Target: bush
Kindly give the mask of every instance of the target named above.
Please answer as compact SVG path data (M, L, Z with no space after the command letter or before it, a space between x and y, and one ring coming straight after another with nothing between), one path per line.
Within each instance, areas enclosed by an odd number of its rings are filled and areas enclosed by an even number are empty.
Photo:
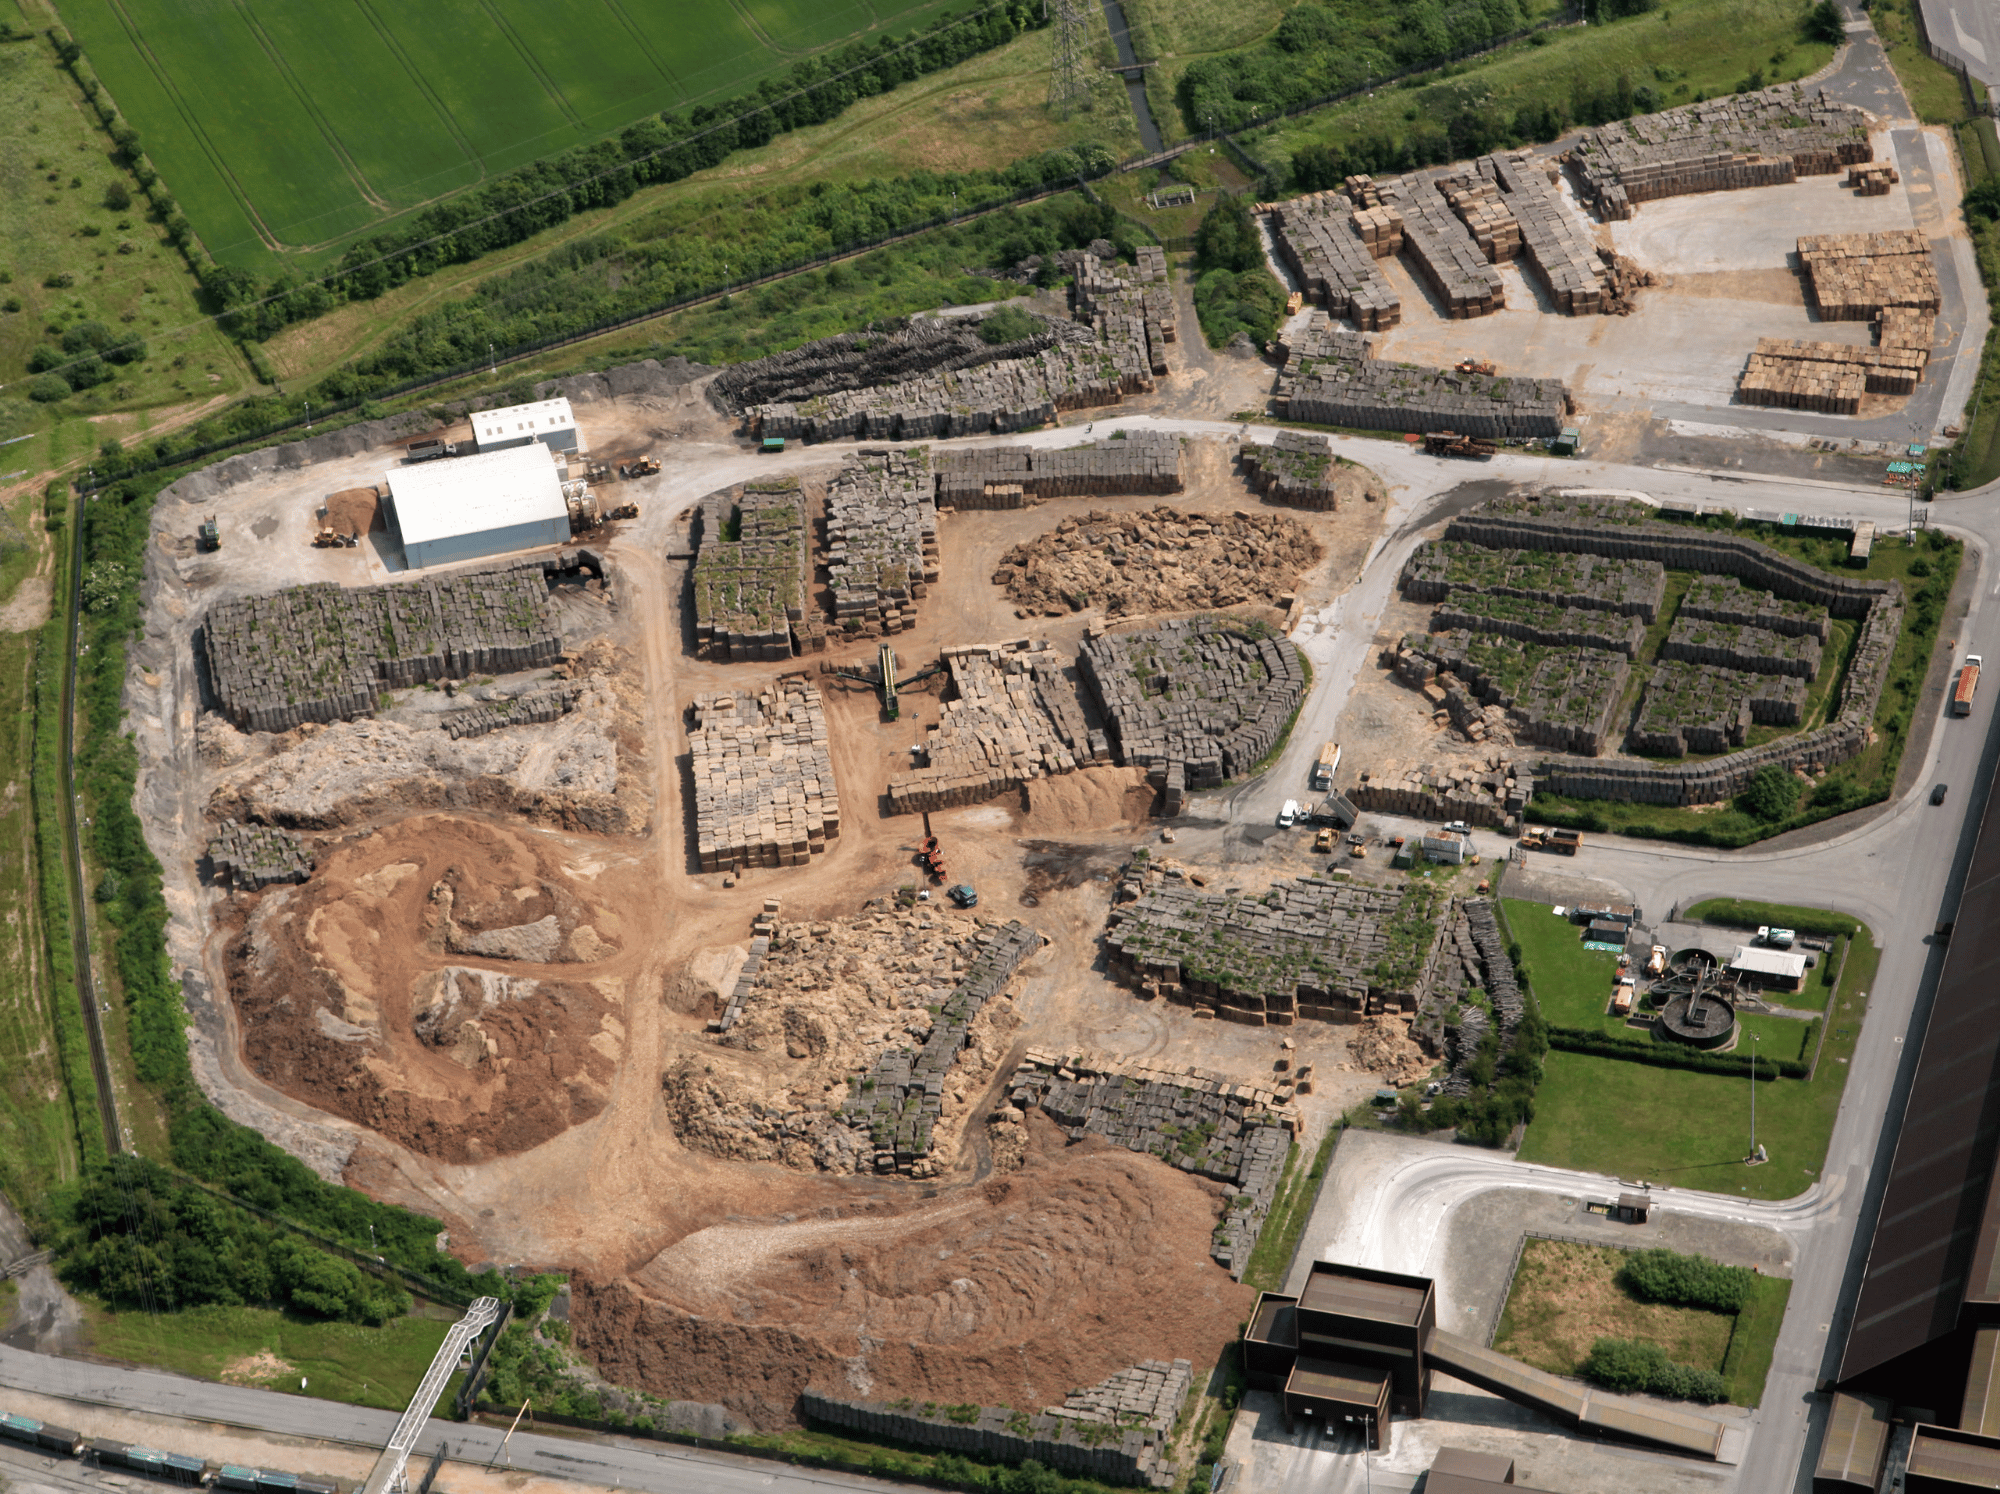
M1808 41L1837 46L1846 40L1844 15L1834 0L1821 0L1807 10L1801 26L1803 34Z
M1779 763L1769 763L1757 770L1743 794L1739 798L1739 807L1758 819L1768 823L1784 820L1797 811L1801 790L1801 783L1791 770Z
M1744 1076L1752 1072L1751 1055L1742 1052L1718 1053L1691 1048L1671 1040L1622 1038L1597 1029L1552 1026L1547 1029L1547 1045L1555 1050L1666 1067ZM1810 1065L1799 1059L1773 1058L1759 1054L1753 1069L1758 1080L1772 1080L1779 1077L1804 1078L1810 1074Z
M1274 337L1285 313L1286 293L1266 268L1261 265L1239 274L1222 269L1210 270L1196 284L1194 299L1203 335L1210 347L1222 347L1242 332L1262 349Z
M72 392L70 385L62 376L52 373L46 373L33 377L28 386L28 395L30 399L40 403L53 403L69 396Z
M109 210L115 212L124 212L130 208L132 200L130 190L121 181L113 181L105 189L102 199L102 205Z
M984 343L997 346L1021 341L1034 337L1046 329L1043 321L1017 306L1005 305L981 319L979 327L979 336Z
M1581 1370L1585 1378L1614 1391L1644 1393L1706 1403L1727 1401L1727 1386L1720 1373L1672 1363L1658 1343L1605 1337L1597 1339Z
M1265 269L1261 242L1243 199L1224 197L1204 215L1196 235L1196 268L1201 271L1223 270L1239 272Z
M1631 1252L1623 1271L1624 1284L1646 1300L1728 1313L1740 1312L1755 1286L1756 1273L1747 1268L1726 1266L1702 1256L1681 1254L1662 1247Z

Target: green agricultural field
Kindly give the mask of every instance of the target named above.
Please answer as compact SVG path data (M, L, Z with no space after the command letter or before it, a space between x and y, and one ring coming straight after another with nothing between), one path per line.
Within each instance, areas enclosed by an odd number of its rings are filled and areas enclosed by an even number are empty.
M719 101L823 48L859 35L907 29L964 5L961 0L689 0L673 6L612 0L553 8L526 0L359 0L331 7L307 0L56 0L56 7L212 254L223 262L275 269L279 256L323 249L467 185L573 146L604 137L647 115Z

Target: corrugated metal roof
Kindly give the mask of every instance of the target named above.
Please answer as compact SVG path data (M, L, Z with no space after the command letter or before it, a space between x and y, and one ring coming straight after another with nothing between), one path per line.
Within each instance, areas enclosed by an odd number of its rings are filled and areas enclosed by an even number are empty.
M1961 1428L1990 1436L2000 1436L2000 1329L1982 1328L1975 1333L1967 1386L1958 1422Z
M1847 1381L1955 1329L1962 1299L2000 1300L1995 1279L1995 1221L1981 1218L1995 1207L1990 1186L2000 1145L2000 938L2000 835L1994 824L1995 797L1989 793L1912 1083L1837 1379Z
M1285 1393L1372 1407L1379 1403L1390 1377L1388 1372L1321 1359L1300 1358L1287 1382Z
M399 531L406 546L548 520L567 519L568 511L562 492L562 480L547 448L536 444L466 457L431 461L386 474Z
M1814 1472L1815 1480L1842 1480L1873 1491L1878 1486L1888 1451L1892 1429L1889 1403L1882 1399L1844 1394L1835 1394Z
M1803 978L1806 968L1806 955L1754 946L1743 946L1738 948L1730 963L1730 968L1794 979Z
M2000 1489L2000 1440L1982 1437L1977 1434L1934 1426L1919 1426L1914 1434L1907 1466L1907 1474L1955 1482L1969 1489Z
M1423 1287L1403 1283L1368 1280L1316 1261L1298 1303L1303 1310L1345 1315L1414 1326L1421 1315L1427 1294Z

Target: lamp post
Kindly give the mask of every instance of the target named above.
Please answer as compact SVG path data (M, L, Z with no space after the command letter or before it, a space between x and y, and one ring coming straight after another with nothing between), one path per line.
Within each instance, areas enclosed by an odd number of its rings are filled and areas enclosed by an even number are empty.
M1750 1071L1751 1082L1750 1101L1750 1136L1751 1144L1749 1156L1745 1159L1748 1165L1754 1165L1762 1160L1755 1133L1756 1060L1760 1038L1753 1031L1750 1035L1753 1043Z

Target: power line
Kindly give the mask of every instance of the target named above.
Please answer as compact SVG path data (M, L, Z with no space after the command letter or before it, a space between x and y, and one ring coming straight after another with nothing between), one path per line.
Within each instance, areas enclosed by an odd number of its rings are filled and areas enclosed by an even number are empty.
M1088 99L1091 87L1085 56L1085 16L1081 0L1046 0L1054 8L1055 32L1047 107L1059 118L1066 119L1074 106Z

